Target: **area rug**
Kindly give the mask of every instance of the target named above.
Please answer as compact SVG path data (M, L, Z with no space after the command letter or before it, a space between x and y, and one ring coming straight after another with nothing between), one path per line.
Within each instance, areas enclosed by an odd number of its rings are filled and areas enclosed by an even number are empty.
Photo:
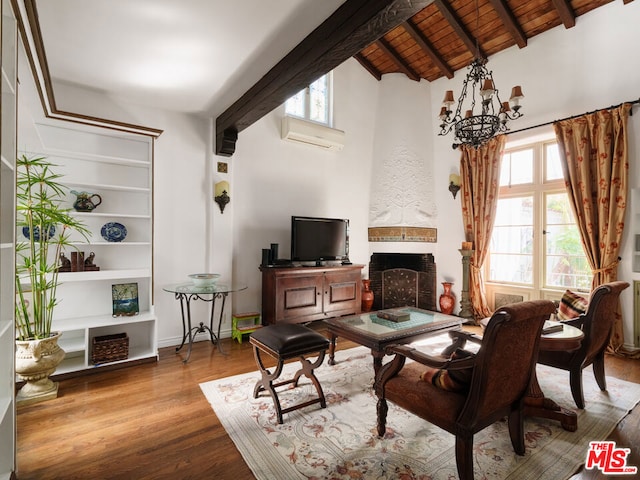
M376 432L376 396L372 389L373 379L372 356L367 348L359 347L336 352L336 365L330 366L326 361L316 371L327 400L327 409L316 404L284 415L284 424L278 425L271 397L264 393L254 400L253 389L259 374L255 372L203 383L200 387L222 424L258 480L307 479L399 479L448 480L458 478L455 460L454 436L391 404L387 419L387 432L384 439L378 438ZM567 479L584 463L590 441L606 439L617 424L640 401L640 385L607 377L608 392L598 390L590 368L583 372L586 409L578 412L578 432L567 432L556 422L544 419L526 418L526 454L520 457L514 453L509 438L506 420L497 422L474 436L474 472L477 479ZM538 364L539 381L545 394L567 408L574 406L569 387L569 373ZM315 390L305 376L297 389L283 389L280 397L283 408L315 396ZM299 362L286 364L283 376L295 372Z

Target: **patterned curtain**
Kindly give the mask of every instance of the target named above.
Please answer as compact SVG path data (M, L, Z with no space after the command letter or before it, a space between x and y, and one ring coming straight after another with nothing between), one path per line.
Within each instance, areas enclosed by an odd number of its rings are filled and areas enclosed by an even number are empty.
M460 164L462 214L466 241L473 242L474 253L471 260L469 291L475 319L479 320L492 314L486 300L482 275L482 267L489 251L491 236L495 218L499 188L501 158L506 140L506 135L499 135L477 149L465 145L461 146L462 154Z
M624 218L628 193L628 169L627 121L631 107L629 103L618 107L587 114L579 117L554 123L568 195L580 231L582 244L593 274L592 289L602 284L617 280L618 257L624 226ZM624 343L621 309L619 305L609 346L610 350L617 352Z

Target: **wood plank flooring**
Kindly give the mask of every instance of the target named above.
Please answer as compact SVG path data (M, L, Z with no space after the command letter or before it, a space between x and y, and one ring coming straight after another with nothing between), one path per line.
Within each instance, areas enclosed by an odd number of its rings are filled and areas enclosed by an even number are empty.
M18 480L173 479L249 479L254 478L198 387L202 382L256 370L251 347L246 339L242 345L225 338L222 344L228 355L224 356L208 342L195 343L189 364L182 364L183 353L175 355L173 347L161 349L159 362L108 372L101 372L60 381L60 397L48 402L19 408L17 444ZM632 451L628 464L640 467L640 407L636 407L611 435L619 446L631 447ZM640 362L607 356L606 374L640 384ZM581 472L576 479L612 479L596 471ZM339 340L338 349L353 347L352 343ZM593 375L589 367L583 375Z

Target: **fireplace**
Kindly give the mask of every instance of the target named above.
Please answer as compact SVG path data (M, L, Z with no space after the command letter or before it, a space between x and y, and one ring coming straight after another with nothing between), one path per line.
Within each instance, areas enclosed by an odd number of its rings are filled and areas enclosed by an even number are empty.
M369 267L369 278L371 282L371 289L374 293L373 310L388 308L411 306L431 310L436 310L436 265L432 254L390 253L374 253L371 257Z

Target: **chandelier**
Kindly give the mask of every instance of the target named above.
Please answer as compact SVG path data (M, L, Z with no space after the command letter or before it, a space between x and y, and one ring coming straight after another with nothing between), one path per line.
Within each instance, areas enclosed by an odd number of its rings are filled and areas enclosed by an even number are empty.
M521 86L513 86L509 102L502 102L490 71L486 67L487 60L477 56L470 65L455 112L451 107L455 104L453 90L446 91L439 117L441 121L439 135L444 136L454 130L454 149L463 143L477 148L482 145L497 134L508 131L507 121L519 118L523 115L520 111L521 106L519 102L524 97ZM470 104L465 109L464 105L466 100L470 100Z
M490 71L486 67L487 60L481 57L478 38L476 33L476 51L475 58L468 67L468 72L454 113L451 106L455 103L452 89L446 91L439 117L441 122L439 135L444 136L454 130L454 142L452 146L454 149L463 144L469 145L477 148L498 134L508 131L507 120L514 120L522 116L519 102L524 97L520 86L513 86L509 102L502 102ZM479 23L480 17L478 0L475 1L476 16L476 31L479 31ZM470 105L464 108L463 104L470 98ZM476 100L480 102L476 108Z

